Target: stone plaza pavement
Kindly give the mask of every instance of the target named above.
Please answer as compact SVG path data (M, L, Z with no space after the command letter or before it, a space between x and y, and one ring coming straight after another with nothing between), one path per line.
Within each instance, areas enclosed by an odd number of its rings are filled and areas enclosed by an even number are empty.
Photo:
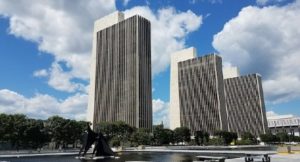
M277 154L269 156L271 157L271 162L300 162L300 154L288 154L284 155ZM245 162L244 158L238 158L236 159L227 159L226 162Z

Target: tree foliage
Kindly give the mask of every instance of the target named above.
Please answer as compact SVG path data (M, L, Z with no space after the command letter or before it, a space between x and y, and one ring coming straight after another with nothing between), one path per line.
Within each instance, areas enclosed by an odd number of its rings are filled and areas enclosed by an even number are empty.
M208 132L200 131L196 131L195 134L195 141L197 145L203 145L208 144L209 140L209 134Z
M131 140L134 146L143 145L150 145L151 141L150 131L146 129L142 128L138 129L137 131L133 132L132 137L131 135Z
M269 133L265 134L261 134L260 137L261 141L269 144L272 143L279 141L278 140L276 136L277 135L270 134L272 133Z
M132 127L124 122L122 121L119 121L115 122L101 122L96 124L95 127L95 131L98 132L100 131L105 136L108 141L114 140L115 145L117 145L117 143L120 143L120 145L125 145L129 143L131 138L132 133L136 131L136 128Z
M154 125L153 131L154 145L167 145L174 142L174 133L173 131L169 129L166 129L162 126L164 125L156 125L155 127Z
M178 127L180 128L175 128L174 133L174 141L177 143L190 142L191 138L190 139L191 135L190 130L186 127Z
M1 125L0 130L0 141L7 142L11 143L13 147L17 149L22 148L32 148L34 149L43 147L47 143L51 141L56 142L57 145L62 144L62 145L69 144L73 144L81 139L81 135L84 130L83 126L86 122L67 119L57 116L50 117L48 120L40 120L27 118L25 115L19 114L10 115L4 114L0 114L0 121Z
M49 117L45 124L50 136L51 140L56 143L56 148L61 145L61 146L66 147L67 144L71 144L75 145L76 143L80 141L81 135L86 128L85 126L87 122L81 121L78 122L78 121L67 119L57 116Z
M237 141L237 144L240 145L253 145L258 143L258 142L255 136L249 132L244 132L243 134L242 132L241 139L240 141Z
M221 131L216 131L214 135L223 140L223 145L228 145L232 142L237 140L237 134L233 132Z
M285 132L280 132L276 134L276 136L279 142L289 142L290 140L289 135Z

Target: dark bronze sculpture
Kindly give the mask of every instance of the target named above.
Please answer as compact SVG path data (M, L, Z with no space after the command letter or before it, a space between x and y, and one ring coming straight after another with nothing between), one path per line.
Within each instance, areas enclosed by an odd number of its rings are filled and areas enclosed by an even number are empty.
M91 129L89 124L88 123L87 132L86 130L83 136L83 144L80 150L79 155L80 156L85 156L88 150L91 148L92 144L96 143L92 155L99 156L114 156L114 153L109 146L105 138L101 132L97 133L96 133L92 130ZM81 154L82 152L83 150L83 154Z

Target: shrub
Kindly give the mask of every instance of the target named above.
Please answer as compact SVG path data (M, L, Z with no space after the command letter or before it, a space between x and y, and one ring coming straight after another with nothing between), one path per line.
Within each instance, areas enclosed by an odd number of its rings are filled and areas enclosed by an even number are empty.
M210 139L208 143L210 145L223 145L224 143L224 139L223 138L215 137L217 138Z
M236 141L236 145L251 145L255 144L255 142L251 140L247 139L243 140Z

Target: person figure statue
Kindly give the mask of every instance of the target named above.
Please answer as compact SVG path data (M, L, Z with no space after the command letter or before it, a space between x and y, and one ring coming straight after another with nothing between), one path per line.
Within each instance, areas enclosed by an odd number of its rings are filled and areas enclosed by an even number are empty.
M82 142L83 144L79 152L79 157L81 157L85 156L87 152L91 147L94 142L96 142L95 147L93 151L92 156L114 156L114 153L109 146L105 138L101 132L97 133L96 133L91 129L89 124L87 125L87 129L84 133ZM83 155L82 153L83 151Z
M95 141L96 140L97 134L92 131L90 127L90 126L89 122L87 125L87 129L84 133L83 138L83 144L80 150L79 155L80 156L85 156L87 152L91 147L92 145ZM83 154L80 153L83 151Z

